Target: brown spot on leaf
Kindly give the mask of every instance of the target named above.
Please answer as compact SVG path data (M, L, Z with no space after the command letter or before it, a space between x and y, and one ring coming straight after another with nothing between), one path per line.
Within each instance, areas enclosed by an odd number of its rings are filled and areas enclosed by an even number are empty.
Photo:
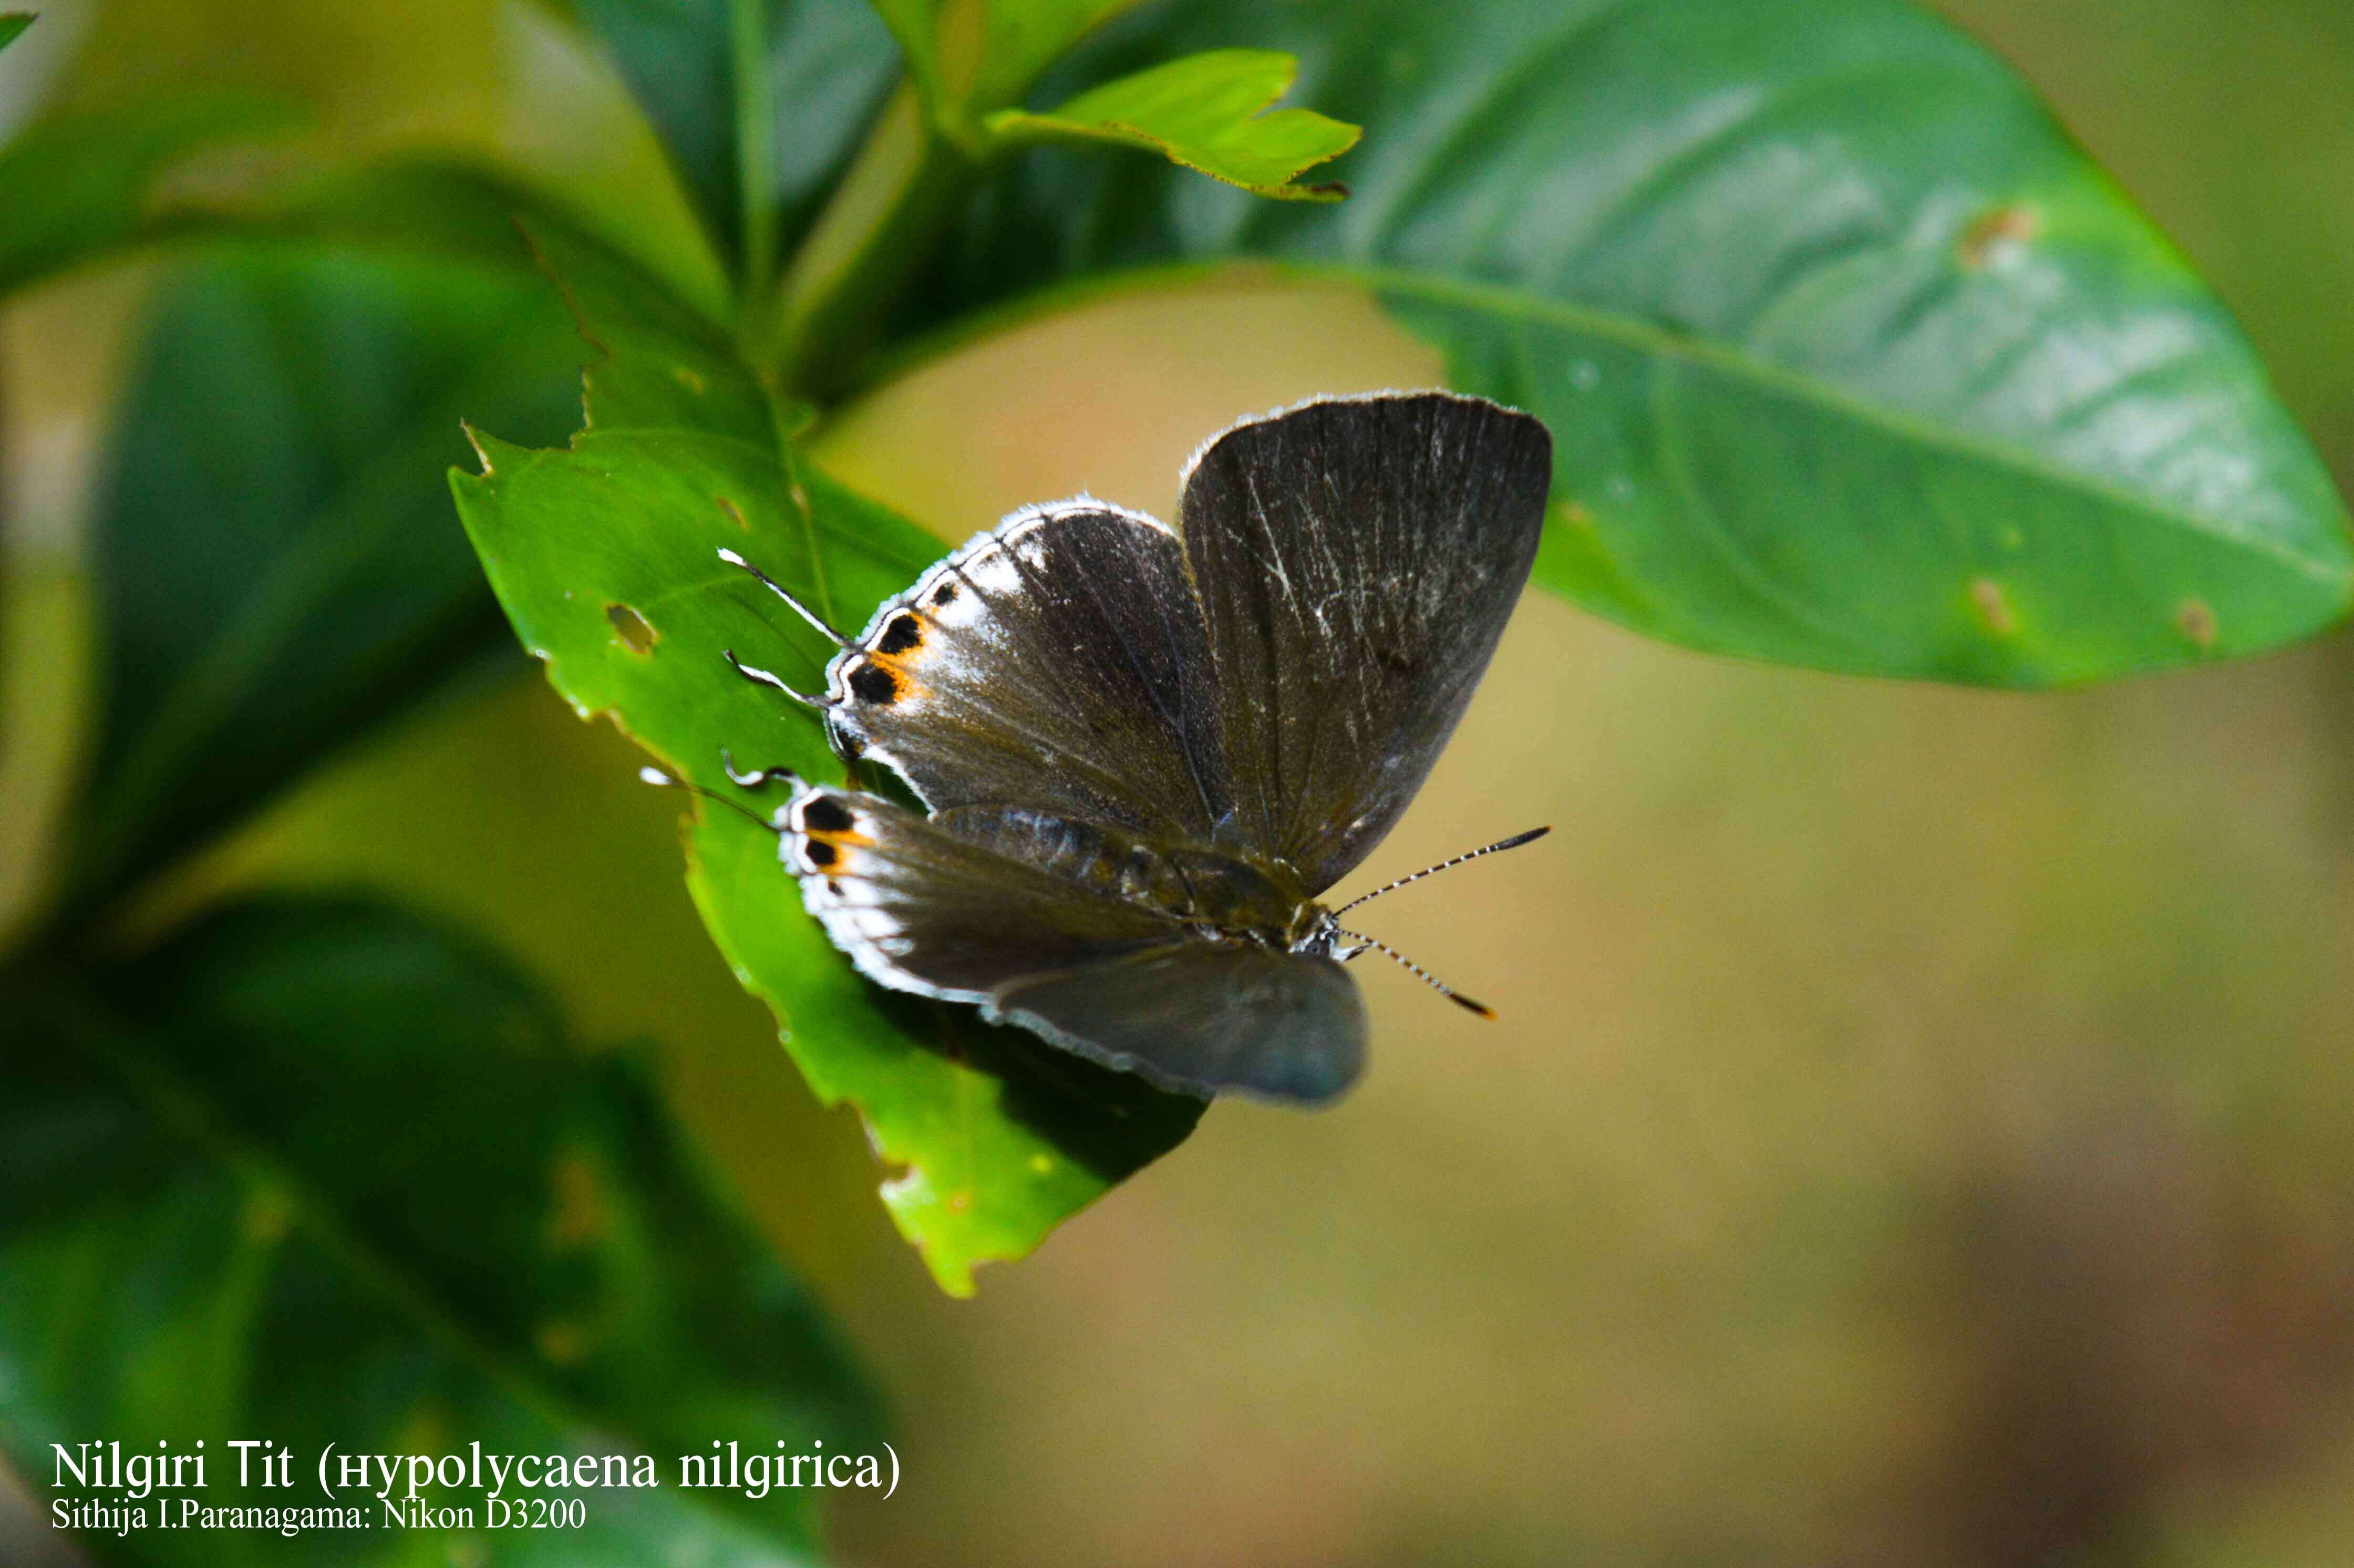
M1973 579L1969 589L1971 599L1988 630L1999 636L2010 636L2018 628L2017 617L2000 586L1991 578L1982 577Z
M619 603L608 603L605 613L620 641L632 652L642 656L650 654L658 640L658 634L649 622L631 607Z
M2200 599L2191 599L2184 602L2179 609L2175 619L2178 629L2202 651L2212 649L2220 632L2217 620L2212 609Z
M1963 267L1976 271L1996 264L2031 242L2041 232L2041 219L2033 208L2019 204L2008 204L1988 209L1971 221L1956 242L1956 257Z
M536 1347L543 1359L553 1364L567 1365L577 1363L586 1356L590 1339L585 1328L577 1321L562 1319L553 1319L540 1323L535 1332Z
M1574 526L1589 527L1595 524L1596 516L1592 510L1581 503L1574 501L1565 501L1559 503L1557 509L1558 515L1564 524Z
M748 524L737 505L729 498L724 495L717 495L713 498L719 508L737 528L748 531Z
M571 1250L597 1241L610 1224L595 1166L576 1153L557 1158L550 1171L551 1207L547 1221L547 1242L551 1250Z

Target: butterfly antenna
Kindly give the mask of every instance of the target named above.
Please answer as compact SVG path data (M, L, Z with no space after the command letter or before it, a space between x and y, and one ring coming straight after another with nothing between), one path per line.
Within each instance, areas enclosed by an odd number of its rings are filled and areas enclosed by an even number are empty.
M1531 830L1481 848L1459 854L1375 889L1332 911L1337 916L1373 899L1437 873L1476 859L1526 844L1548 834L1552 830L1549 825Z
M1493 1020L1498 1016L1490 1008L1456 991L1400 953L1376 939L1354 931L1336 927L1338 934L1360 944L1359 951L1368 948L1378 950L1407 969L1452 1001L1485 1019Z
M730 809L764 830L775 833L782 831L779 822L764 817L724 795L680 778L662 768L649 765L640 768L639 778L642 782L659 788L676 788ZM779 769L770 771L783 777L791 777Z
M795 611L813 628L840 648L851 647L850 641L765 573L732 549L722 547L716 552L720 559L750 574Z

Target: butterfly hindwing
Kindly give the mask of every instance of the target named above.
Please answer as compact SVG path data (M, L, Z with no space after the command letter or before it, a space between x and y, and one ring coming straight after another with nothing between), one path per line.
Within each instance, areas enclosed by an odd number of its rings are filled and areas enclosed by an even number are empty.
M1120 866L1133 852L1124 836L1029 810L961 807L928 818L874 795L815 787L797 793L779 814L780 856L800 879L807 906L866 975L892 988L981 1005L989 1019L1020 1023L1059 1045L1178 1090L1206 1096L1228 1089L1299 1101L1329 1098L1353 1079L1363 1055L1366 1022L1354 984L1335 961L1203 936L1171 913L1119 895Z
M1202 1094L1232 1088L1268 1098L1312 1103L1333 1098L1352 1083L1363 1066L1368 1029L1362 1000L1352 978L1333 959L1240 944L1220 946L1199 942L1147 949L1120 959L1015 982L1000 990L990 1014L1022 1024L1058 1044L1114 1067L1140 1071L1162 1085Z
M1551 438L1538 420L1479 399L1430 393L1322 400L1236 427L1209 443L1188 468L1180 505L1180 531L1205 617L1237 813L1234 832L1243 849L1286 861L1318 892L1337 881L1384 837L1424 780L1467 705L1532 567L1551 476Z
M838 748L889 763L931 809L1015 802L1175 840L1206 842L1231 806L1202 618L1177 539L1159 522L1094 503L1076 502L1021 512L928 569L913 588L879 609L864 633L829 665L830 719Z

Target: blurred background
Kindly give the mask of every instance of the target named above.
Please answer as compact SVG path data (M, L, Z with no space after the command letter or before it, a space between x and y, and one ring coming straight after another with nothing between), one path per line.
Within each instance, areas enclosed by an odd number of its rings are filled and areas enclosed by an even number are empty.
M853 1499L832 1521L853 1563L1198 1564L2343 1564L2354 1552L2354 641L2224 669L2065 695L2005 696L1754 668L1653 646L1532 593L1431 787L1343 895L1525 826L1555 824L1543 845L1424 884L1372 909L1371 929L1503 1014L1482 1025L1386 967L1369 971L1376 1060L1352 1097L1317 1116L1220 1103L1189 1141L960 1303L940 1297L874 1199L878 1172L850 1115L819 1111L703 933L683 887L673 800L636 784L632 747L574 716L534 673L474 687L349 751L157 901L155 923L234 885L370 886L482 930L556 989L583 1036L660 1040L679 1109L775 1242L839 1313L891 1394L908 1475L889 1501ZM2354 484L2354 14L2339 0L1946 0L1942 7L2019 66L2238 312L2343 485ZM985 341L873 394L823 433L823 462L954 541L1016 504L1081 490L1168 514L1179 462L1210 429L1301 395L1437 381L1437 359L1351 294L1227 286L1190 298L1097 305ZM0 69L0 131L42 102L192 76L300 91L342 145L490 147L617 216L676 201L620 85L541 9L454 0L124 0L51 8ZM0 315L8 550L0 916L27 896L90 715L78 564L90 477L157 262L57 283Z

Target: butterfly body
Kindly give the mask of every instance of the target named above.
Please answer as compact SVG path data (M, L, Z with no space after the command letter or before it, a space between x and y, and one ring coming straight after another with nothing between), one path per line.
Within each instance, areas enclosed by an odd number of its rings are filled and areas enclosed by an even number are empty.
M1080 1054L1197 1095L1233 1089L1299 1103L1330 1099L1358 1074L1367 1034L1362 1001L1341 964L1362 949L1319 898L1376 844L1417 789L1469 700L1532 562L1550 474L1550 440L1537 421L1478 399L1424 393L1320 401L1237 427L1211 441L1188 467L1177 526L1087 499L1023 510L931 567L832 658L820 706L836 752L891 768L925 810L860 791L804 786L776 814L780 856L831 938L871 977L896 989L970 1003Z

